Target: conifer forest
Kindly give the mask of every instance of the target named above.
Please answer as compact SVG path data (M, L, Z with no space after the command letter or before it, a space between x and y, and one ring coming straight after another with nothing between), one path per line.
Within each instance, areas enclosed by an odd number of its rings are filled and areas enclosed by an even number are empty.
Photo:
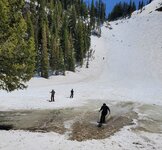
M75 66L83 66L83 61L86 55L90 48L91 42L90 35L91 37L91 31L102 24L105 20L106 16L105 11L106 7L102 0L96 1L92 0L91 4L89 5L82 0L1 0L0 3L0 63L0 88L8 91L12 91L16 89L23 89L27 86L24 83L29 80L35 75L45 78L47 78L51 75L56 75L60 74L65 75L65 71L71 71L75 72Z

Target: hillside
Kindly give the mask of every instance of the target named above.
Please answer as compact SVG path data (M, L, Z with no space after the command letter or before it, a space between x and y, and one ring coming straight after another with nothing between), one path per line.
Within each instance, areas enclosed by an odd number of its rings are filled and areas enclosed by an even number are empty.
M13 149L18 150L24 149L25 150L31 149L40 150L46 149L50 150L55 149L62 149L69 150L73 149L86 150L94 149L96 150L103 149L101 150L109 149L113 150L130 149L134 150L139 149L144 149L148 150L153 149L157 150L162 149L162 129L161 125L162 121L161 113L162 103L162 31L162 12L154 10L162 6L162 0L155 0L145 7L142 12L137 11L133 13L131 19L126 19L118 20L114 22L109 22L112 29L108 28L106 22L102 28L102 36L99 38L95 36L91 36L91 47L92 51L89 63L89 68L86 68L86 60L84 60L83 67L77 67L75 72L66 71L66 76L52 76L48 79L37 77L32 78L28 83L28 88L22 91L18 90L10 93L3 91L0 92L0 110L6 113L12 111L18 111L15 115L19 115L21 111L45 111L53 110L60 111L60 117L62 110L66 120L62 117L59 121L65 121L61 125L65 127L66 133L52 132L42 133L17 130L5 131L0 131L0 149L5 150ZM101 130L96 129L95 125L98 115L98 110L104 101L110 106L112 118L120 123L126 118L127 112L132 122L125 124L110 136L99 138L86 139L86 133L89 123L92 127L89 132L94 131L95 135L100 134ZM69 132L72 132L72 125L76 121L87 121L87 124L80 127L78 122L78 129L83 136L85 141L80 142L68 139ZM54 103L49 103L51 89L56 91ZM70 100L70 90L74 88L74 98ZM118 122L114 125L108 122L107 125L113 130L115 125L118 125ZM71 111L77 112L77 115L68 113ZM71 120L68 120L70 115L74 115ZM42 115L41 117L47 117Z

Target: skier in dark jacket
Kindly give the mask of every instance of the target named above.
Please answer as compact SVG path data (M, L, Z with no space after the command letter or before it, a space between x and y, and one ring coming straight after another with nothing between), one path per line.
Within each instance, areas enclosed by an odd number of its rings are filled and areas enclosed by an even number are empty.
M100 110L99 111L99 112L102 111L101 114L100 122L98 123L105 123L105 118L108 112L109 112L110 115L110 108L104 103Z
M74 94L74 90L72 88L70 98L73 98Z
M54 100L55 92L54 90L53 90L49 93L51 93L51 102L56 100Z

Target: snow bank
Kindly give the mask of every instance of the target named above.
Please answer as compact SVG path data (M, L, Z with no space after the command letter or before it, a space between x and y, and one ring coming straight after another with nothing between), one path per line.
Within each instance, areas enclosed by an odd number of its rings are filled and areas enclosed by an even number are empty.
M113 29L109 30L106 26L102 28L102 37L99 38L92 36L92 56L90 60L89 68L87 69L84 64L83 68L77 68L75 73L67 72L65 76L53 76L48 79L38 78L36 77L31 79L28 83L28 89L21 91L17 91L10 93L4 91L0 91L0 110L23 109L48 109L67 107L71 107L83 105L87 99L103 100L104 99L118 101L137 101L143 103L149 103L162 104L162 41L162 13L154 10L155 8L160 7L162 0L154 0L150 5L146 6L141 14L134 13L131 19L121 20L110 23ZM50 96L50 92L53 88L56 92L56 103L49 103ZM74 99L69 99L70 91L73 87L74 91Z
M17 91L10 93L4 91L0 91L0 110L25 109L52 109L68 107L74 107L84 105L89 100L97 100L126 101L134 101L142 103L148 103L160 105L162 104L162 37L162 12L153 11L162 4L162 0L154 0L150 5L146 6L142 13L134 13L131 19L125 20L121 20L111 23L112 31L105 27L102 28L102 38L92 37L92 48L94 53L90 61L89 69L84 68L86 67L76 69L76 73L67 72L67 76L53 76L48 79L34 78L28 83L29 87L23 91ZM126 126L124 129L109 138L102 140L91 140L83 142L71 141L67 140L64 136L54 133L34 133L19 131L0 131L0 149L5 150L45 150L43 149L54 150L63 149L70 150L74 149L85 150L93 149L98 150L102 150L109 149L113 150L130 149L134 150L139 149L143 149L147 150L154 149L162 149L161 140L162 142L162 135L158 134L142 132L136 133L130 131ZM50 92L53 88L56 92L56 102L52 103L47 102L50 98ZM74 99L69 99L70 91L73 87L74 91Z

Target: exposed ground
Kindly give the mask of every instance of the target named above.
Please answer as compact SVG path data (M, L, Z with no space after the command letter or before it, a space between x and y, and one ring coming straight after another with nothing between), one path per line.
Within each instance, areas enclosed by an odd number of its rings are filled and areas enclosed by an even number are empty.
M0 111L0 130L26 130L34 132L50 132L50 131L66 135L69 140L73 140L82 141L90 139L103 139L108 137L119 131L119 130L125 126L131 125L134 132L136 132L140 130L155 133L162 133L162 128L161 126L162 122L162 118L160 114L162 113L162 107L154 105L140 105L136 103L128 102L121 102L117 103L109 102L112 114L107 118L107 123L101 127L97 127L97 122L99 118L99 112L98 114L99 106L96 100L96 103L91 104L87 104L84 106L76 108L61 109L55 110L31 110L23 111L25 110L15 111ZM140 113L144 114L141 117ZM138 110L139 114L136 111Z

